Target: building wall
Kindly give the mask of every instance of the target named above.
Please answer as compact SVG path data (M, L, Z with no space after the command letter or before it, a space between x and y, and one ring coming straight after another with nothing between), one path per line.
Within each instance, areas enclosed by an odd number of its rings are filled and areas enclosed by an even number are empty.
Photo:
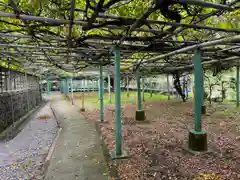
M150 90L166 93L168 92L168 90L167 75L157 75L159 76L151 77L145 77L144 80L144 89L146 90ZM175 90L173 83L174 80L173 79L172 75L169 75L169 89L172 94L174 94L176 93ZM132 80L129 85L129 88L134 90L138 88L137 87L136 80ZM188 86L188 92L190 91L191 93L192 85L192 78L193 77L189 76L190 80L187 86ZM183 78L180 79L181 83L183 83ZM142 82L143 82L141 78L141 88L142 86Z
M28 112L32 109L37 106L41 103L41 93L37 77L29 75L15 71L9 70L5 68L0 68L0 77L1 81L0 86L0 131L6 128L10 125L17 121Z

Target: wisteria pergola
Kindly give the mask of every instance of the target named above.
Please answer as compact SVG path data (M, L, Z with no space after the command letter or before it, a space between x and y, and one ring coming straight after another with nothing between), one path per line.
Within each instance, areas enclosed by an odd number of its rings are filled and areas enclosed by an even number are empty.
M218 17L229 12L236 12L239 8L239 0L232 1L228 4L220 4L198 0L147 1L127 0L101 0L97 1L91 0L50 1L41 8L41 1L32 1L39 5L38 10L26 8L27 0L16 1L12 0L0 1L0 42L1 66L9 67L10 64L22 71L46 78L50 74L43 74L50 71L53 76L72 76L88 68L99 68L102 73L102 67L109 69L114 69L116 101L116 157L122 157L121 144L120 74L137 74L138 96L138 110L135 117L140 119L144 117L144 112L141 105L140 82L140 75L171 73L174 74L195 69L195 129L190 134L190 147L194 150L206 150L206 133L201 130L201 107L203 103L203 68L213 68L220 70L238 65L238 61L240 53L240 29L234 28L229 29L204 25L206 20L212 16ZM190 31L205 34L205 38L185 38ZM146 10L142 9L138 16L130 12L145 3ZM171 9L169 5L177 5L178 10L187 13L186 17L181 13ZM118 9L125 9L129 13L129 17L121 15ZM157 20L151 17L152 13L167 21ZM201 14L202 8L212 8L208 13ZM181 15L180 19L171 18L171 13ZM182 5L187 5L190 9L182 9ZM185 19L185 23L181 23L181 19ZM201 135L200 141L195 139ZM181 39L175 38L181 35ZM189 13L190 10L195 12Z

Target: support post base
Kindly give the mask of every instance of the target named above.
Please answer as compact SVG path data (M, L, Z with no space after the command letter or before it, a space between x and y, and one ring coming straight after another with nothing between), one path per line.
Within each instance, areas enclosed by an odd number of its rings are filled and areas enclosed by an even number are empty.
M204 105L202 106L201 107L201 114L206 114L206 106Z
M121 155L117 155L115 151L111 152L110 155L112 160L119 159L125 159L129 157L127 153L124 151L122 151Z
M208 147L207 146L207 133L204 131L198 132L194 130L190 131L189 133L188 148L193 151L198 151L200 152L207 151Z
M104 114L100 114L100 121L103 122L104 120Z
M136 111L136 117L135 117L137 121L144 121L145 119L145 112L143 110L139 111L140 110Z
M85 108L81 108L80 110L81 112L85 112Z

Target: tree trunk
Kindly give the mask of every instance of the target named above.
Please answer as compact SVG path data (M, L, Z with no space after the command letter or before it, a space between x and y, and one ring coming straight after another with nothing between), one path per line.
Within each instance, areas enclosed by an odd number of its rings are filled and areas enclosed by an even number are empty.
M212 103L211 99L212 93L212 86L210 84L209 95L209 102L210 106Z
M224 100L224 82L222 80L221 85L222 97L222 103Z

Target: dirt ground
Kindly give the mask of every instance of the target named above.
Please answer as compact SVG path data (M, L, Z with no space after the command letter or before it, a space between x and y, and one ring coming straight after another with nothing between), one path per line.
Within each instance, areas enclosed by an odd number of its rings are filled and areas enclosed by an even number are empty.
M122 180L170 180L201 180L235 180L240 179L240 151L239 114L234 107L220 106L208 107L207 115L203 116L203 126L208 134L208 142L210 153L195 156L184 150L184 147L187 143L188 133L193 127L193 102L159 101L157 102L148 102L144 104L146 115L146 122L136 122L134 119L136 107L130 104L124 106L122 122L122 137L123 147L131 157L126 160L121 160L118 164L118 171ZM113 111L109 109L114 109L114 105L108 105L105 109L105 122L101 124L101 130L103 138L111 152L115 147L115 125ZM99 120L99 113L97 109L93 111L87 111L83 114L90 120Z

